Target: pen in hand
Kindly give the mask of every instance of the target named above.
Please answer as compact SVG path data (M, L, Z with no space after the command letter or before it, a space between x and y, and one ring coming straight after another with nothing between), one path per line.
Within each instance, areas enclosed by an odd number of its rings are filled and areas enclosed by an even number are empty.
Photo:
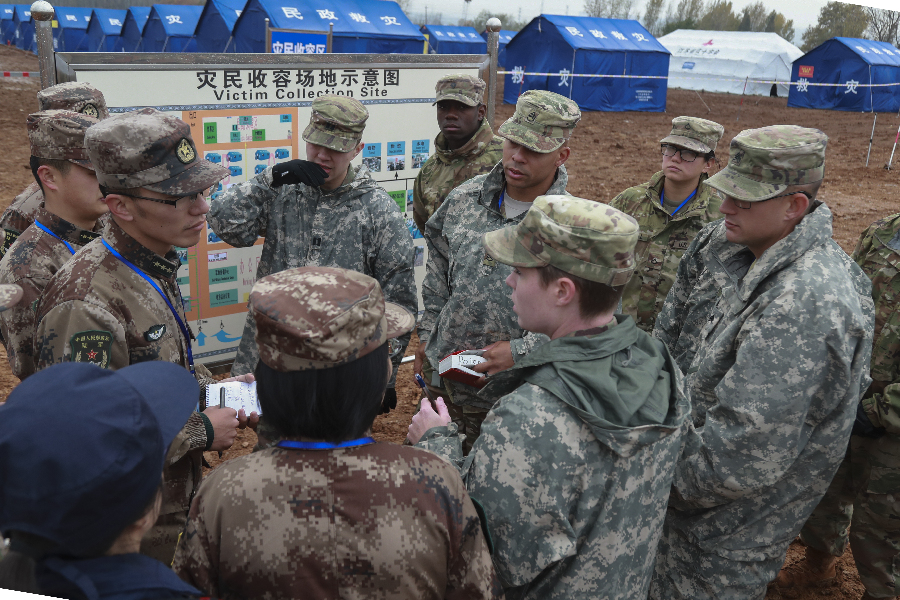
M426 397L433 403L435 402L435 398L433 396L431 392L428 388L422 376L418 374L414 375L416 382L423 391Z

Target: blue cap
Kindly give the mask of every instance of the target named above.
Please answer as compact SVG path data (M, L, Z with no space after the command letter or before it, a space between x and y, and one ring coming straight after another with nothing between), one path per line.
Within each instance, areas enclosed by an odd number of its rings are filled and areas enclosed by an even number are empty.
M0 532L24 532L47 540L41 554L84 557L100 554L129 524L137 520L159 486L167 449L187 421L199 398L198 383L184 367L168 362L159 361L136 364L114 372L84 363L61 363L35 373L15 388L0 409Z

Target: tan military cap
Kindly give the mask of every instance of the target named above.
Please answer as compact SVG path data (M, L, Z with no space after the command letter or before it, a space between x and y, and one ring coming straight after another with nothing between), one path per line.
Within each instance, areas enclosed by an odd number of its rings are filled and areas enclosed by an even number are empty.
M712 121L694 117L680 116L672 119L672 129L669 135L662 139L660 143L667 143L705 154L715 151L718 142L724 134L724 127Z
M312 113L309 124L304 131L302 137L304 141L329 148L341 152L348 152L352 150L360 143L368 116L368 110L357 100L350 97L334 95L317 97L312 103Z
M29 115L26 121L32 156L39 158L57 160L65 160L92 170L93 168L84 145L85 134L88 128L100 122L99 120L82 113L65 110L46 110Z
M569 138L574 128L581 118L580 109L574 101L552 92L541 90L529 90L519 97L514 115L500 126L497 133L500 136L538 153L549 153L561 147Z
M436 94L435 103L444 100L449 100L456 101L468 106L473 107L480 105L483 101L483 95L486 85L484 81L477 77L463 74L450 74L440 78L436 84L435 89Z
M67 110L84 114L91 117L102 120L108 117L109 113L104 96L98 89L88 83L78 81L61 83L47 88L38 92L37 96L40 110Z

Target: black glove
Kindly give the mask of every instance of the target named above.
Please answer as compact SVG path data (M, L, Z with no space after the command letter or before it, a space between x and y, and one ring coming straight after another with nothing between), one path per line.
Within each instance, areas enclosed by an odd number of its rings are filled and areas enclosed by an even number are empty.
M880 427L875 427L866 413L861 402L858 405L856 416L852 429L852 435L857 435L872 438L879 438L885 433L885 429Z
M388 414L391 410L396 408L397 404L397 394L395 388L387 388L382 402L381 410L381 414Z
M286 184L295 184L302 183L316 187L320 186L326 180L326 171L321 167L313 162L297 159L277 164L273 167L273 187L279 187Z

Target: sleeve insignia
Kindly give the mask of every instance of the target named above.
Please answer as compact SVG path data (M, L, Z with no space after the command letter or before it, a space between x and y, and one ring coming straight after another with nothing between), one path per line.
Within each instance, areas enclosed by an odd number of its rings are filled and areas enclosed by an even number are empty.
M165 335L166 331L166 324L160 324L153 326L144 333L145 340L153 342L157 341Z
M109 368L113 336L109 331L91 330L76 333L70 338L71 356L71 362L82 362L94 364L102 368Z
M2 247L0 247L0 257L4 256L8 250L19 237L20 233L9 229L4 229L4 238Z

